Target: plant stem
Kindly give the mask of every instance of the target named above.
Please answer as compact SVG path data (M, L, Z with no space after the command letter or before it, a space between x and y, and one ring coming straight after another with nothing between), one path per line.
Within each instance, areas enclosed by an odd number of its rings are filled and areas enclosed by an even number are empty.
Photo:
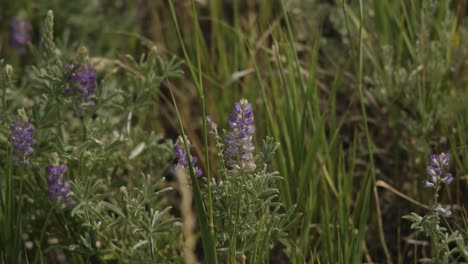
M435 187L434 190L433 206L434 209L437 206L438 202L438 195L439 197L438 193L440 189L440 185L439 182L437 182Z

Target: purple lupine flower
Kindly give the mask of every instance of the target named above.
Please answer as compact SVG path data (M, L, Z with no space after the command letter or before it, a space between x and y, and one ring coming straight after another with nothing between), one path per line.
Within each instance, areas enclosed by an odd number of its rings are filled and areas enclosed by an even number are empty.
M424 187L434 187L435 185L434 183L425 179L424 178L423 183Z
M35 142L33 135L35 131L35 128L33 124L29 122L25 116L23 116L23 121L16 121L10 125L11 134L9 138L10 142L12 142L13 146L13 155L17 158L23 161L26 166L29 166L29 157L33 152L34 150L32 146ZM20 116L21 118L21 113L25 113L20 111Z
M434 166L429 166L427 169L427 173L432 177L430 178L435 177L440 177L442 173L442 169L441 168L433 167Z
M449 217L452 213L450 209L452 208L449 205L444 208L441 204L437 204L433 209L433 212L437 214L444 215L442 216Z
M449 173L447 173L442 179L441 177L441 181L448 185L449 184L453 181L453 176Z
M26 53L26 47L30 39L31 24L29 22L25 12L21 12L15 17L14 17L10 24L10 29L9 42L11 46L18 51L18 53L22 55Z
M444 167L448 166L450 161L450 154L441 153L440 155L434 154L430 156L429 160L430 164L427 168L427 172L430 177L430 180L423 180L423 186L428 187L437 188L441 182L446 184L450 184L453 180L453 176L449 173L444 174Z
M226 164L229 169L233 171L243 170L244 171L251 172L255 170L256 166L254 160L253 162L255 148L252 142L254 133L255 131L254 116L252 112L252 105L245 99L241 99L240 101L234 104L233 111L229 119L230 132L225 137L224 142L226 147L224 153L226 159Z
M195 171L195 175L198 177L202 176L202 170L197 166L196 165L198 161L198 158L192 155L187 155L183 145L183 141L179 138L178 142L174 145L173 150L178 162L175 166L174 164L173 171L175 172L178 168L182 168L188 172L189 168L189 159L188 161L189 156L191 157L193 167ZM187 144L190 149L190 142L187 138Z
M429 159L430 161L430 165L434 167L438 167L440 166L439 161L439 155L435 154L431 154Z
M59 164L55 165L50 165L45 168L45 170L48 175L47 179L48 187L48 193L53 201L59 205L62 209L69 206L73 204L69 196L71 190L71 186L69 182L64 180L64 174L67 170L67 166L64 164Z
M439 156L439 163L443 165L444 166L448 166L450 161L450 154L441 153Z
M70 75L68 81L70 85L64 90L68 93L72 93L80 96L82 100L88 100L90 96L94 95L94 86L96 79L96 75L94 71L91 63L84 63L80 65L67 64L66 69Z

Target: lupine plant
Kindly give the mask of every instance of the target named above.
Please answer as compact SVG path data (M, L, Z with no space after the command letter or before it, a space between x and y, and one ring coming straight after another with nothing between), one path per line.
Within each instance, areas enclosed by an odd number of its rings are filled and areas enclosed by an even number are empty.
M449 230L441 224L441 220L451 216L452 212L449 205L443 206L439 201L440 192L443 186L448 186L453 180L453 176L445 171L448 168L450 160L450 154L443 153L430 155L429 161L430 165L426 168L429 179L422 180L422 185L427 188L432 188L433 194L432 213L422 216L415 213L402 217L412 222L412 229L422 232L431 239L434 253L432 258L426 258L419 260L424 263L460 263L460 261L468 256L468 247L464 246L464 239L458 230Z
M378 0L339 1L317 0L225 0L163 0L0 0L0 264L13 263L416 263L466 263L468 259L467 171L468 83L467 73L468 29L466 1L440 0L410 1ZM424 182L418 176L426 155L435 145L451 153L430 156ZM409 215L404 199L429 211ZM417 200L430 200L429 207Z
M255 124L252 106L245 98L234 104L232 113L229 118L228 130L223 133L224 137L218 133L218 126L214 120L208 116L207 121L210 133L215 139L217 155L220 159L218 171L218 179L214 180L212 184L214 211L214 222L217 241L216 247L219 258L222 262L237 263L265 263L269 261L269 251L279 241L290 247L286 230L294 221L294 207L286 211L279 201L276 183L281 178L278 172L271 171L267 164L273 154L280 145L268 137L264 142L262 152L255 153L254 141Z
M156 93L163 80L180 76L179 62L174 59L167 61L158 56L154 48L138 62L129 56L126 62L119 62L123 73L113 75L109 67L115 67L117 60L109 59L100 61L105 65L98 69L87 48L68 47L54 42L54 14L50 10L45 17L40 42L28 38L31 26L24 15L14 18L11 35L19 52L23 53L28 43L32 54L40 54L21 74L21 83L14 78L15 70L2 60L0 64L1 106L0 167L0 263L47 262L56 256L73 263L132 262L180 262L180 247L178 219L170 214L171 207L161 196L173 189L164 182L163 172L170 170L173 158L171 141L142 126L135 126L132 119L144 119ZM101 82L102 75L110 72L112 76L105 84ZM11 114L19 108L18 115Z

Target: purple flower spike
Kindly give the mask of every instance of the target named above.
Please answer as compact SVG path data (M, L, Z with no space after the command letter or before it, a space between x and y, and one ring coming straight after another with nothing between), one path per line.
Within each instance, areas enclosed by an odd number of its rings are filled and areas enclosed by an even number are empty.
M449 185L453 180L453 176L449 173L444 173L445 167L449 165L450 159L450 154L441 153L440 155L434 154L429 157L430 166L427 168L427 172L430 176L430 180L423 180L423 185L426 187L434 188L435 202L434 200L433 210L434 214L449 217L452 213L450 209L450 206L442 207L442 205L437 202L438 191L440 190L442 183Z
M450 154L441 153L440 155L435 154L431 155L429 159L430 165L427 169L427 172L430 177L430 181L424 180L423 183L425 187L436 187L442 182L448 185L453 181L453 176L448 173L442 178L444 167L448 166L450 161Z
M255 148L252 142L255 130L254 117L252 110L252 105L245 99L241 99L240 101L234 104L233 111L230 117L229 122L230 132L225 137L224 141L226 148L224 154L227 160L226 164L229 169L233 171L237 171L241 170L249 172L253 172L255 170L256 166L253 160Z
M182 166L186 167L189 165L186 153L185 152L181 146L177 145L176 144L173 148L173 151L175 155L178 160L178 163Z
M31 25L27 18L26 13L20 12L10 23L10 30L9 42L11 46L18 51L18 53L22 55L26 53L26 46L30 41L30 37Z
M17 121L10 125L11 135L9 138L10 142L12 142L13 146L13 155L17 158L23 161L26 166L29 166L29 156L33 153L34 149L32 147L35 142L33 135L35 131L35 127L27 119L23 122Z
M80 96L82 100L88 100L90 96L94 95L94 86L96 79L96 75L94 71L91 63L86 63L88 64L84 64L76 66L71 64L66 65L66 69L70 74L68 81L70 85L65 91L68 93L72 93Z
M203 174L201 169L197 166L196 165L198 161L197 157L191 155L187 155L187 154L184 148L182 139L179 138L177 144L173 147L173 151L177 159L178 163L172 167L173 172L176 172L178 168L184 169L187 173L189 170L189 162L188 158L190 157L191 158L193 167L195 171L195 175L200 178ZM190 149L190 140L189 142L187 138L187 143Z
M48 189L48 193L53 201L58 204L61 209L65 208L74 204L70 199L69 194L71 190L71 186L69 182L64 180L64 174L67 170L67 166L64 164L59 164L57 165L50 165L45 168L46 173L50 176L47 177Z

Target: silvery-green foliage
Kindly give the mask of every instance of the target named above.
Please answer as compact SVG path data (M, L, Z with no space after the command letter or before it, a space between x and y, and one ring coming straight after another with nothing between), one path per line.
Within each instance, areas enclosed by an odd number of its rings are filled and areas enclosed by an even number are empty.
M433 197L432 214L421 216L415 213L402 217L412 222L411 229L424 233L427 237L431 239L434 253L432 258L426 258L419 260L424 263L460 263L461 259L465 259L468 255L468 247L464 245L464 237L457 231L449 230L445 227L441 226L440 223L442 217L450 217L452 213L450 206L442 206L439 201L439 192L443 186L448 186L454 179L452 175L446 171L450 163L451 155L443 153L430 155L429 160L430 165L427 168L429 179L423 179L423 186L433 191Z
M422 1L420 5L420 11L414 19L414 23L399 34L407 38L413 45L398 46L395 40L398 36L383 36L371 50L376 54L371 55L371 60L376 66L368 80L371 84L376 99L385 105L390 110L394 104L400 106L399 115L404 122L396 122L392 125L405 127L408 132L421 142L414 144L418 152L422 153L427 151L426 146L423 141L430 137L438 123L449 114L450 108L446 107L449 99L444 91L455 84L451 78L447 78L454 70L458 62L456 58L466 56L466 49L455 49L453 24L456 19L456 14L450 7L450 1Z
M181 261L179 250L174 242L178 236L179 230L175 225L177 220L169 215L170 207L163 206L161 196L164 192L170 191L172 188L161 188L162 181L157 182L149 175L141 175L141 180L132 190L122 186L119 191L110 192L102 187L102 181L94 178L90 178L83 182L75 182L73 198L76 204L70 214L80 224L79 229L81 230L79 242L65 247L68 250L91 256L99 255L103 259L136 262L143 262L148 261L162 263L172 263L176 261Z
M127 1L121 1L99 0L94 1L84 0L78 0L71 2L64 0L52 0L45 2L37 2L34 9L42 18L51 8L54 12L54 17L55 23L54 28L56 44L65 43L69 44L93 41L95 48L94 50L106 56L113 53L117 50L126 49L132 40L126 32L137 32L142 18L141 14L139 14L134 0Z
M246 261L250 263L263 263L268 260L270 250L274 245L274 241L281 241L288 246L288 238L286 230L294 221L293 217L294 207L287 211L278 201L279 192L276 186L276 182L282 179L277 172L269 172L267 163L279 145L269 137L264 143L263 152L255 156L256 170L250 173L239 171L235 173L223 174L226 172L225 168L220 170L220 174L225 176L213 181L212 187L215 233L217 240L217 249L221 259L232 262L234 258L240 261Z
M157 170L161 172L166 170L170 165L170 164L173 159L172 149L173 145L171 140L165 139L161 134L157 134L153 131L149 132L139 128L134 130L134 143L130 145L134 146L133 147L128 158L130 160L134 160L133 165L141 168L142 169L148 168L151 170Z
M54 41L53 28L64 26L53 22L53 16L49 12L43 34L43 56L39 56L39 50L31 45L31 64L15 72L5 61L0 61L0 96L1 100L0 123L0 179L7 167L9 126L14 120L18 108L24 108L31 123L36 127L34 151L30 158L30 168L26 171L13 170L14 186L22 185L24 204L20 213L26 240L34 245L27 253L31 262L47 262L49 253L64 252L67 260L72 263L92 262L99 263L107 261L144 263L149 262L180 262L178 231L174 226L175 219L169 215L170 207L166 206L161 194L169 190L160 179L164 170L169 167L172 160L172 143L146 126L148 113L155 106L156 98L160 85L165 79L181 76L180 63L177 59L165 60L153 49L137 63L130 55L123 63L117 59L96 57L84 47L79 48ZM68 167L62 178L72 184L71 196L73 206L61 208L52 201L47 192L47 174L44 169L49 165L48 159L52 152L57 152L60 161ZM80 84L70 82L75 66L83 64L91 65L97 79L90 84L95 92L85 99L67 91L70 86ZM78 81L83 76L75 76ZM62 15L56 11L56 17Z
M437 214L432 214L423 216L413 213L409 215L402 217L412 222L411 229L422 232L433 241L434 250L434 254L433 258L426 258L420 259L420 262L425 263L463 263L459 260L464 259L468 256L468 246L464 246L464 238L458 231L448 232L447 228L440 226L440 216Z
M124 67L131 79L124 93L122 94L123 98L119 103L122 107L130 110L135 113L139 113L147 111L149 107L151 111L156 109L151 109L150 107L155 107L153 102L157 99L158 92L162 82L169 78L179 78L183 76L183 72L181 68L182 61L174 57L168 60L163 59L162 57L158 55L157 49L154 47L150 49L147 55L142 55L138 62L130 55L126 56L123 62L125 66Z

